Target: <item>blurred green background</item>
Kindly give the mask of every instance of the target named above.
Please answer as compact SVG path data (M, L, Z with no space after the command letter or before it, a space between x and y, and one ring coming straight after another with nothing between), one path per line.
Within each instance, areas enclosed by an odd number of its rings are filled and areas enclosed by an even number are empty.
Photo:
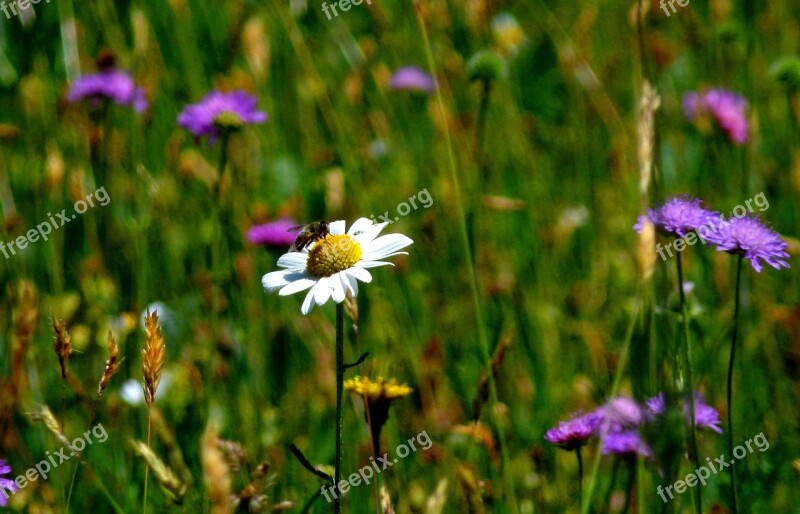
M110 438L86 452L70 501L70 512L136 512L142 509L145 465L128 443L146 438L147 408L125 402L119 392L127 379L141 380L142 312L157 301L168 351L152 449L189 484L182 506L171 505L151 475L147 503L150 512L214 512L200 450L210 424L246 451L246 465L230 472L231 494L240 494L258 463L269 462L269 502L293 501L297 513L322 485L282 445L294 442L314 465L332 465L335 395L333 365L334 307L328 304L302 317L300 296L265 295L260 280L284 251L249 244L244 235L255 224L286 216L304 222L378 216L426 188L434 200L385 229L412 237L409 255L378 271L359 295L358 349L348 322L346 361L370 351L362 370L408 383L416 392L394 404L382 443L387 451L425 429L435 444L428 452L416 452L380 476L396 512L514 512L507 489L514 488L518 513L580 512L574 457L544 442L544 432L577 409L590 410L608 400L616 371L622 372L620 392L642 400L665 388L680 336L674 263L657 261L652 278L642 279L638 235L631 229L643 207L677 193L693 193L724 213L762 191L770 203L763 217L797 249L800 179L800 97L769 71L779 58L800 53L800 12L792 1L694 0L667 18L657 3L469 0L372 0L329 20L315 1L53 0L20 17L0 18L0 241L12 240L102 185L112 199L14 256L0 259L0 425L0 452L18 475L61 445L42 426L27 419L37 405L48 404L73 439L93 420L104 423ZM796 269L755 273L746 266L736 381L736 441L764 432L771 446L738 464L740 512L800 513L800 416L800 293ZM734 258L697 246L683 253L686 278L695 285L689 296L696 386L724 416L726 367L733 310ZM213 88L249 90L271 118L233 136L230 142L230 223L226 225L221 297L214 301L210 252L219 148L196 140L176 123L178 112ZM145 88L151 107L141 115L115 105L101 119L85 105L64 100L71 81L96 69L96 59L105 49ZM722 86L747 96L752 137L741 148L697 131L682 115L681 98L687 91ZM595 512L620 512L630 492L630 512L661 512L659 466L643 464L633 487L611 457L602 458L593 503ZM662 98L655 120L654 177L644 199L638 190L637 141L638 101L646 78ZM11 498L10 512L64 512L75 460ZM482 432L471 436L473 404L487 360L475 322L482 319L490 352L505 338L511 343L496 376L498 403L489 401L481 413ZM361 467L370 455L369 433L357 400L347 399L344 476ZM388 86L392 71L407 64L429 70L430 50L442 96L396 91ZM107 330L112 331L126 360L91 418L94 390L103 370ZM64 318L77 351L70 359L73 383L61 384L49 317ZM489 84L470 79L466 63L476 52L491 49L507 71ZM706 512L726 512L728 478L720 473L703 491ZM345 512L376 512L373 487L360 486L347 494ZM708 432L700 438L701 459L725 454L724 437ZM671 512L691 512L691 493L667 505ZM474 271L481 310L476 312L469 282ZM457 181L453 180L446 136L451 137ZM212 335L213 306L221 322L218 337ZM592 443L583 455L591 463L598 448ZM26 348L18 367L11 357L19 347ZM319 499L310 512L332 511Z

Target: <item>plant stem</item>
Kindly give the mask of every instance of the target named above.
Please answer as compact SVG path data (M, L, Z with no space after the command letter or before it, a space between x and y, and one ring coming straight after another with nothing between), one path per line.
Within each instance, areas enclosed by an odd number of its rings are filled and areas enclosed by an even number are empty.
M626 369L632 340L638 315L641 308L643 292L637 289L636 299L626 331L625 339L622 350L620 354L613 382L608 397L614 397L619 389L622 378L623 372ZM599 450L595 455L592 464L589 484L587 489L587 493L582 502L581 514L588 514L591 507L591 500L595 491L600 462L602 454ZM616 472L613 473L615 478Z
M485 79L481 81L481 96L476 133L475 162L479 164L481 176L480 177L481 183L484 188L487 184L489 170L488 157L484 149L485 135L489 104L492 84L490 79Z
M340 481L341 471L341 453L343 437L343 411L342 407L343 399L344 359L343 353L344 327L344 303L337 303L336 314L336 432L335 455L334 478L334 488L338 487ZM334 512L337 514L341 513L340 495L336 495L334 499Z
M460 238L464 251L475 318L479 345L481 350L489 385L491 405L495 407L499 404L494 374L491 368L491 355L481 305L475 264L468 232L468 224L462 199L461 190L452 138L448 127L443 132L448 161L448 165L459 225ZM501 458L501 475L506 495L506 499L512 514L517 514L519 510L510 469L510 457L503 422L494 416L494 409L490 409L498 436ZM422 14L420 0L414 0L413 4L423 42L428 67L432 76L436 77L436 67L428 31ZM448 119L441 90L437 81L435 90L437 107L443 120ZM532 504L532 513L536 506Z
M581 449L579 446L576 450L576 454L578 465L578 474L579 496L579 501L583 502L583 488L582 484L583 476L583 462L581 453Z
M149 476L149 464L146 463L145 481L144 485L143 502L143 514L146 514L147 504L147 499ZM147 445L148 449L150 448L151 438L151 410L152 406L148 405L147 434Z
M685 375L681 385L681 391L685 403L687 395L690 414L690 426L688 434L689 457L695 469L699 469L696 433L696 427L694 393L694 386L692 370L692 362L689 332L689 325L686 306L681 254L679 252L676 256L676 261L678 280L678 288L680 301L683 330L683 355ZM702 508L701 487L693 488L694 509L696 514L702 514Z
M220 143L221 147L217 178L214 188L212 215L211 259L212 287L211 286L212 335L215 345L218 340L219 334L219 297L221 293L222 271L220 267L222 241L224 237L222 223L222 214L224 210L222 194L222 183L224 179L228 155L229 130L222 129L220 135Z
M740 304L741 278L743 255L739 254L737 261L737 267L734 318L734 322L731 341L731 346L727 382L727 410L728 432L728 450L732 455L734 446L733 440L732 403L732 392L735 351L738 333ZM736 477L735 466L730 466L731 484L731 510L732 514L737 514L737 504Z

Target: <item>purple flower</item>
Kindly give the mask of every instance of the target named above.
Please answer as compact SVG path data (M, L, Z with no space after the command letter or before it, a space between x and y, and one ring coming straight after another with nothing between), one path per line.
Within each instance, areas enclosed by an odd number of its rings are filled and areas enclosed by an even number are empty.
M142 112L147 109L148 103L143 89L135 86L134 82L130 74L112 67L103 70L97 73L83 76L73 83L67 95L67 99L73 103L89 98L94 106L99 104L102 99L109 99L120 105L128 105L133 107L136 112Z
M695 391L694 396L695 426L699 428L706 428L721 434L720 422L720 417L718 411L705 403L705 399L701 393ZM645 401L646 407L652 416L658 416L663 415L666 411L666 397L663 391L656 396ZM689 404L683 401L683 411L687 425L691 423Z
M390 80L390 88L397 90L402 90L420 92L432 93L436 87L434 79L429 75L419 68L410 66L400 68L395 71Z
M585 445L587 441L598 429L602 420L601 416L595 413L591 413L578 417L574 417L568 421L559 422L558 426L547 431L545 439L549 442L567 450L573 450Z
M772 230L756 217L745 216L743 217L734 217L728 220L721 220L720 225L707 237L711 242L717 245L717 250L742 255L751 262L752 267L759 273L763 267L760 259L776 269L789 268L787 260L790 256L786 251L788 245L777 232Z
M603 420L601 430L603 433L610 432L619 432L638 427L644 418L644 414L640 406L632 399L628 397L621 396L613 399L597 409L596 413L601 416Z
M259 124L265 122L269 116L265 113L256 109L257 105L257 98L243 91L234 91L228 92L212 91L198 102L185 107L178 117L178 123L198 137L207 136L212 144L219 135L220 128L236 129L248 124Z
M19 490L14 481L2 477L1 475L10 475L12 472L12 468L2 459L0 459L0 506L6 506L8 497L9 496L8 492L15 493Z
M692 92L685 95L683 101L684 114L691 122L702 123L710 115L719 127L728 134L729 138L736 144L744 144L748 137L748 123L746 115L747 102L742 96L724 89L712 89L701 93Z
M634 457L638 454L648 457L652 456L652 451L648 445L644 442L638 432L634 430L627 430L620 432L611 432L605 435L603 439L601 451L603 455L613 454L621 456Z
M656 396L646 400L645 404L650 413L655 416L661 415L665 413L666 409L666 398L664 392L661 392Z
M656 229L669 235L674 235L682 238L692 232L697 231L700 227L712 225L719 218L719 214L703 207L701 200L687 195L683 195L669 198L665 203L654 209L648 209L648 213L644 216L640 216L633 228L641 234L646 219L653 223Z
M701 393L695 391L694 405L695 417L695 426L699 428L707 428L721 434L722 430L719 426L721 422L718 411L705 403L705 400ZM688 421L690 422L688 405L685 405L684 410Z
M286 218L262 224L251 227L247 234L247 240L254 244L281 247L287 247L292 245L295 241L298 230L291 231L299 224L292 220Z

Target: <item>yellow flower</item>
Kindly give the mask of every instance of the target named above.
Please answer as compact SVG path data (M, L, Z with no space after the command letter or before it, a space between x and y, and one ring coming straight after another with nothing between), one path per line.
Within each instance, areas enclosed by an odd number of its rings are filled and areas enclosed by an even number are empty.
M356 395L362 397L366 395L370 403L385 401L391 402L397 399L410 395L414 389L404 384L400 386L394 378L387 380L380 376L375 380L358 376L353 379L344 381L344 389Z
M344 388L355 396L362 398L366 397L365 419L370 426L373 448L373 454L376 458L380 453L381 430L389 416L389 409L393 401L411 394L414 389L404 384L400 386L394 378L387 380L380 376L375 380L359 376L344 382Z

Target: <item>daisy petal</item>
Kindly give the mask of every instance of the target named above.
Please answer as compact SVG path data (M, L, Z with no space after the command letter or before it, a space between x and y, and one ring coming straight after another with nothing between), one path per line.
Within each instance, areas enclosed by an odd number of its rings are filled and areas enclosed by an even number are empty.
M345 229L346 225L344 220L337 220L329 223L329 230L330 234L335 235L341 235L345 234Z
M371 273L365 269L361 267L354 266L346 271L348 275L361 281L367 283L371 283L372 279Z
M353 236L358 243L362 245L369 245L380 233L389 223L383 222L385 223L378 223L373 225L360 234Z
M282 270L265 274L262 278L262 287L269 292L277 290L289 284L287 279L287 275L290 275L295 272L288 270Z
M351 236L354 237L358 236L372 226L373 224L372 220L363 217L356 220L351 226L347 233Z
M365 260L374 260L383 258L413 243L411 239L401 234L390 234L380 237L371 242L364 250L362 257Z
M327 302L331 294L329 281L329 277L322 277L312 289L314 296L314 300L317 305L320 306Z
M394 266L394 264L390 262L384 261L361 261L356 263L355 267L364 268L371 268L383 266Z
M280 290L278 294L281 296L285 296L293 294L298 292L303 291L312 287L316 284L316 280L309 278L298 278L287 285Z
M342 284L343 276L345 272L341 272L332 276L329 281L330 287L331 297L335 303L341 303L345 298L345 289Z
M347 272L343 272L338 274L341 284L346 296L348 292L354 297L354 292L352 287L350 283L353 278L349 276Z
M303 315L308 315L312 310L314 305L313 301L314 297L314 289L312 288L307 294L302 304L301 311Z
M308 257L307 253L294 252L290 252L283 255L278 259L277 265L284 268L291 269L305 269Z

